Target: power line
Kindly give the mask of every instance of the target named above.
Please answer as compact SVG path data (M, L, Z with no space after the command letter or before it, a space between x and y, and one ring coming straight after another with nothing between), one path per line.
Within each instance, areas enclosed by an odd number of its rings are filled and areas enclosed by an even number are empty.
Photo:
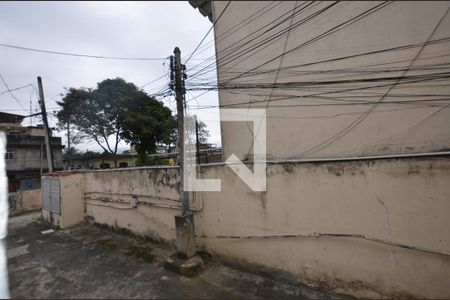
M286 32L288 28L279 31L265 39L250 47L242 49L243 47L252 42L257 38L268 32L288 20L288 16L286 18L249 41L245 42L245 44L235 47L231 52L224 55L219 61L221 67L234 61L238 58L243 58L243 56L263 46L265 47L259 50L260 51L266 48L266 47L274 42ZM377 5L350 19L328 30L317 36L312 38L305 42L289 50L254 68L246 71L231 79L229 81L239 78L269 63L283 55L295 51L337 31L340 30L369 15L390 4L390 2L386 2ZM291 29L298 27L322 14L333 6L337 4L337 1L296 22ZM206 70L212 66L212 63L210 65L195 73L191 78L195 77L201 74L202 70ZM308 7L308 5L296 12L296 15ZM275 21L268 24L269 25ZM256 33L258 30L253 33Z
M358 21L379 10L385 7L392 2L384 2L377 5L339 24L329 29L315 37L308 40L298 45L293 48L286 51L281 54L276 56L261 64L227 81L228 82L237 79L250 72L260 68L279 58L283 55L294 52L301 48L311 44L346 27Z
M80 57L88 58L103 59L126 60L150 61L162 61L168 59L166 58L156 58L134 57L126 57L104 56L98 55L82 54L65 52L39 49L20 46L0 43L0 46L10 48L28 51L38 52L43 53L60 55Z
M165 77L167 74L165 74L161 76L139 87L139 89L145 88L144 87L158 81L159 80Z
M0 74L0 78L5 86L7 90L7 91L11 96L19 105L24 111L28 111L24 107L16 97L11 90L8 85L6 81L3 76L3 75Z
M274 1L265 6L261 9L254 13L253 12L251 17L243 20L223 33L219 35L216 35L215 40L216 43L222 40L226 37L234 33L243 28L247 25L253 22L257 19L261 17L266 14L274 8L282 3L282 1ZM198 53L202 53L213 46L210 44L214 44L214 40L207 43L198 49L204 48ZM202 60L205 62L215 57L213 56ZM190 69L195 69L198 65Z
M377 102L365 112L362 114L347 126L331 137L311 148L298 154L299 156L303 155L307 155L325 148L331 144L338 139L345 135L362 122L367 118L367 117L379 104L384 102L384 100L394 87L398 84L401 79L399 78L394 82ZM444 19L447 15L450 9L450 5L432 31L428 37L426 42L429 42L432 37L441 24ZM425 47L425 43L415 55L411 61L408 65L408 68L412 66L415 61L420 55ZM409 70L405 70L402 74L403 77Z
M406 50L418 47L421 47L425 45L429 45L448 42L450 41L450 37L442 38L425 42L410 44L389 48L361 53L345 56L329 59L313 62L306 63L298 65L294 65L288 66L283 68L283 70L297 68L314 65L318 64L329 63L363 56L376 54L380 54L385 52L394 51ZM260 71L260 72L256 74L259 74L269 73L277 70L271 69L273 70ZM252 72L245 72L250 74ZM408 59L404 61L409 61Z
M202 87L191 86L190 90L252 90L258 89L262 90L267 89L273 89L275 88L279 90L283 89L290 90L302 90L309 87L322 88L326 88L334 86L343 86L355 84L369 83L388 82L400 80L404 82L407 80L441 80L450 78L450 73L448 66L445 72L428 73L405 76L389 76L370 78L344 79L345 80L302 81L294 81L275 83L261 83L245 84L225 85L227 84L216 86L214 85ZM355 90L370 88L380 86L360 86ZM401 71L409 71L408 68L398 70Z
M289 95L285 97L271 99L271 101L279 101L293 99L305 99L310 98L329 99L333 99L329 97L323 97L323 95L329 94L333 94L345 92L356 92L361 93L362 90L384 87L389 87L394 83L387 83L378 85L361 87L351 88L347 88L339 90L335 90L305 95ZM249 101L232 103L228 104L224 104L216 106L210 106L200 107L197 109L230 107L242 105L262 103L267 102L267 98L263 100ZM437 80L436 78L433 77L429 78L422 78L406 81L395 82L395 86L401 85L405 85L415 83ZM271 105L271 107L285 107L308 106L319 106L336 105L336 103L321 103L319 104L304 104L282 105L279 106ZM344 103L339 105L371 104L373 104L376 102L368 101L362 101L358 103L354 101L341 99L340 102L352 102L350 103ZM427 100L408 100L406 101L386 102L379 103L395 103L422 102ZM445 76L444 79L450 78L449 76ZM437 99L429 99L428 101L435 100ZM448 86L447 84L442 86Z
M290 19L290 10L277 17L269 23L260 27L255 31L247 35L241 40L237 41L223 49L217 54L217 59L221 66L222 67L227 64L236 60L234 57L242 57L244 52L248 53L266 44L271 41L273 42L276 38L283 36L286 29L281 30L274 33L270 36L258 42L254 45L247 47L245 47L258 39L258 38L280 26ZM295 27L302 25L305 22L319 15L337 3L335 2L299 21L297 21ZM294 15L297 15L305 11L310 7L311 8L317 5L316 3L308 3L306 2L300 6L298 11L295 11ZM204 73L215 65L215 61L198 71L194 74L190 76L191 79ZM203 64L211 60L215 57L213 56L203 62ZM202 62L193 68L194 69L202 64ZM259 35L253 36L258 33Z
M32 84L28 84L28 85L23 86L12 89L9 89L5 91L1 92L0 91L0 95L1 95L15 91L26 88L32 86Z
M323 14L338 3L334 2L310 14L297 21L289 27L277 31L257 42L255 42L258 38L262 37L266 34L281 26L291 18L290 11L288 11L277 17L269 23L259 28L241 40L236 42L233 44L222 50L218 54L218 62L222 68L227 65L236 61L235 65L240 62L248 56L245 56L258 49L258 52L263 50L272 44L280 38L283 37L287 30L292 30L297 29L301 26ZM295 11L294 16L304 13L318 5L318 2L306 2L299 6L297 11ZM198 71L190 78L207 73L210 68L214 66L214 62ZM252 36L259 32L260 32L257 36Z
M230 1L229 0L227 4L219 16L207 32L195 49L190 55L187 60L186 60L184 64L187 64L188 62L192 57L201 45L211 31L220 19L230 4L232 2Z
M9 111L24 111L24 110L28 112L30 110L22 109L1 109L1 111L6 111L4 112ZM57 108L47 108L50 110L55 110L61 108L59 107Z
M280 59L280 60L274 81L273 86L274 86L276 85L278 80L280 71L283 62L284 56L285 58L284 54L286 51L287 44L291 30L295 14L295 9L297 8L298 2L297 0L292 11L292 15L287 32L286 31L286 36L282 52L283 54ZM269 105L273 95L274 91L274 87L273 87L272 86L268 99L265 110L264 111L264 118L267 114L267 109ZM247 158L249 155L251 150L254 145L256 139L252 139L252 141L247 153ZM253 135L254 137L254 133L249 124L249 122L246 122L247 127L252 137ZM261 127L261 123L260 123L257 129L257 131L256 136L259 132ZM250 108L251 104L248 105L248 110L250 110Z
M292 31L299 28L309 22L319 17L339 3L335 2L293 23L291 21L289 26L272 34L260 41L246 48L241 47L250 44L258 38L263 36L267 33L280 26L289 20L293 21L295 16L302 14L318 5L318 3L312 2L306 2L299 6L298 7L298 11L293 12L291 17L288 12L282 16L286 17L271 27L250 40L243 45L236 47L232 52L227 54L228 57L222 57L220 63L220 67L224 68L224 66L234 62L234 66L245 60L245 56L258 49L259 52L276 42L278 39L283 37L288 31ZM277 18L276 20L268 24L269 25L278 20Z

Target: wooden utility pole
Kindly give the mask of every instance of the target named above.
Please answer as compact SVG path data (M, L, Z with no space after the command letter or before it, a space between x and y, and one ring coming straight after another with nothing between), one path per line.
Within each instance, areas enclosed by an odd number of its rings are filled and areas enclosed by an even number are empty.
M46 148L47 157L48 165L48 173L52 173L54 168L53 161L53 157L51 149L50 136L51 138L50 130L48 124L47 116L46 112L44 95L41 77L37 77L39 94L39 102L41 110L44 127L44 133Z

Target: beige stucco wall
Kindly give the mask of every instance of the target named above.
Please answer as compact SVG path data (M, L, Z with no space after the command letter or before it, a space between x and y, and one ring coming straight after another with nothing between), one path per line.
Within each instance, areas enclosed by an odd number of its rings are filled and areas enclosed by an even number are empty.
M450 210L450 161L447 157L390 159L365 161L270 164L267 170L268 192L258 193L252 192L229 168L221 165L202 167L202 178L221 178L222 192L197 192L191 204L194 212L198 246L230 261L264 268L269 272L286 273L300 282L355 296L368 297L393 296L409 296L435 298L450 298L450 257L382 244L362 239L343 237L304 237L269 239L238 239L216 238L220 236L259 236L264 235L330 233L357 234L414 247L450 252L450 220L447 215ZM136 233L171 242L175 239L174 216L180 212L177 193L178 168L137 168L125 170L85 172L86 215L92 217L96 222L129 229ZM166 207L140 205L136 208L130 208L131 194L137 195L138 200Z
M33 211L40 210L42 207L42 196L41 189L33 189L29 190L20 190L14 193L9 193L8 197L10 202L9 204L10 210L10 215L17 215L28 212Z
M450 210L450 189L448 185L450 173L450 160L444 159L389 160L371 161L297 164L276 164L268 166L267 193L254 193L227 168L205 168L205 178L222 178L222 193L202 193L200 198L203 202L204 210L196 219L197 234L206 236L229 235L233 236L323 233L341 233L362 234L389 241L449 252L450 246L450 230L448 214ZM202 239L204 246L217 253L249 262L283 270L297 276L299 281L313 284L364 297L379 297L378 293L394 295L412 295L418 297L450 297L450 257L435 255L383 245L359 239L325 237L321 238L302 238L246 240Z
M81 222L85 216L84 191L85 193L85 177L83 173L74 173L63 172L59 173L54 173L50 176L45 176L59 179L60 190L61 214L53 213L43 208L42 211L42 215L45 220L63 228L66 228Z
M71 226L80 222L83 220L85 208L83 200L84 184L85 179L82 173L71 174L73 175L63 176L59 176L60 180L61 198L61 213L63 217L62 219L61 226L64 228Z
M85 189L87 203L86 214L95 218L96 222L129 229L142 235L146 235L155 239L160 239L172 242L175 240L174 217L178 213L181 206L179 192L179 177L178 168L134 168L96 171L85 174L86 190ZM160 207L141 205L134 209L129 209L132 195L136 196L138 202L144 202L149 205L164 206ZM118 205L114 203L110 203L110 201L124 202L118 206L123 209L115 209L104 205Z
M220 84L271 84L276 83L362 79L391 76L410 76L433 73L448 72L448 69L411 70L405 73L398 71L373 75L367 69L420 68L424 66L441 67L449 62L450 42L411 48L399 51L391 51L291 69L229 80L244 72L260 66L257 71L273 70L295 65L300 65L390 48L445 38L450 35L450 14L445 15L450 3L446 1L396 1L348 26L316 41L276 59L265 65L260 65L284 53L285 42L287 52L382 2L341 2L296 28L254 51L244 52L273 34L289 27L291 12L297 4L298 10L306 5L303 1L282 1L278 5L264 1L237 1L231 3L215 26L216 51L218 62L218 79ZM429 106L430 102L402 104L336 105L356 101L389 102L443 98L419 96L427 95L448 95L450 91L450 80L446 78L439 81L416 82L408 84L400 83L390 90L392 82L301 86L291 89L259 89L255 88L236 90L219 89L219 105L262 101L269 98L275 101L238 105L231 108L244 108L244 117L248 108L267 108L267 155L269 159L302 158L327 158L441 151L450 149L450 112L447 101L433 101L438 106ZM245 122L225 122L221 124L223 150L225 160L233 153L243 160L251 148L251 132ZM316 2L304 9L292 19L292 25L333 3L331 2ZM269 28L264 25L280 22L283 18L287 19L281 25L249 42L254 37L253 32L261 29L258 34ZM213 6L214 21L229 2L214 1ZM270 11L237 30L243 21L248 21L257 16L257 12L269 5L274 5ZM385 85L381 87L348 92L328 93L351 88L355 89L376 85ZM306 96L324 92L320 97L343 97L339 101ZM226 55L228 47L236 48L239 54L228 59ZM343 72L342 69L358 69L360 73ZM324 73L308 74L307 71L324 71ZM275 100L286 96L294 97L287 100ZM332 70L342 70L331 74L326 72ZM231 34L223 35L230 30L236 30ZM196 82L204 82L199 77ZM389 91L386 98L381 97Z
M42 209L42 213L41 214L42 218L48 222L52 223L53 225L62 227L62 219L61 215L56 214L44 209Z
M22 200L23 212L25 212L39 210L42 208L42 194L41 189L34 189L30 190L26 190L20 191L18 193L22 194Z

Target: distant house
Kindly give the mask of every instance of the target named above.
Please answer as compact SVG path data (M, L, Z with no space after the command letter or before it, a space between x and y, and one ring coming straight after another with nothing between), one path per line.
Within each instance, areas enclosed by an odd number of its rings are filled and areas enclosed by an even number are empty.
M43 127L25 127L20 124L25 117L20 115L5 113L0 111L0 131L4 131L7 136L7 150L5 157L7 171L9 191L10 193L19 190L40 188L40 177L42 173L48 172L48 166ZM54 162L55 170L63 170L62 157L62 146L60 137L51 137L51 143Z
M64 163L64 167L66 170L83 169L95 170L98 169L106 169L115 168L114 157L110 154L103 154L91 152L86 153L81 155L73 155L69 157L65 157L63 161ZM136 165L137 156L134 154L116 154L117 163L117 167L120 168L135 167Z
M83 154L76 154L69 156L65 156L63 160L65 170L89 170L110 169L115 168L114 157L108 153L101 153L87 152ZM199 155L200 163L205 163L220 162L222 157L220 148L218 148L211 144L199 144ZM148 155L149 161L146 165L175 165L175 160L178 154L177 152L163 152L161 147L159 147L156 154ZM131 149L116 155L117 164L117 168L122 168L135 167L139 166L138 161L138 155L132 146Z

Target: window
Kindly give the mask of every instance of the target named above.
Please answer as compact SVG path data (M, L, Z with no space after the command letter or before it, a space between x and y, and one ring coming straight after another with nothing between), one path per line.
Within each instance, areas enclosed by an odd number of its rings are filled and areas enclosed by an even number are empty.
M120 162L119 165L120 168L127 168L128 167L128 163L126 162Z
M7 150L7 152L5 154L5 158L6 160L10 160L14 159L14 154L13 150Z

